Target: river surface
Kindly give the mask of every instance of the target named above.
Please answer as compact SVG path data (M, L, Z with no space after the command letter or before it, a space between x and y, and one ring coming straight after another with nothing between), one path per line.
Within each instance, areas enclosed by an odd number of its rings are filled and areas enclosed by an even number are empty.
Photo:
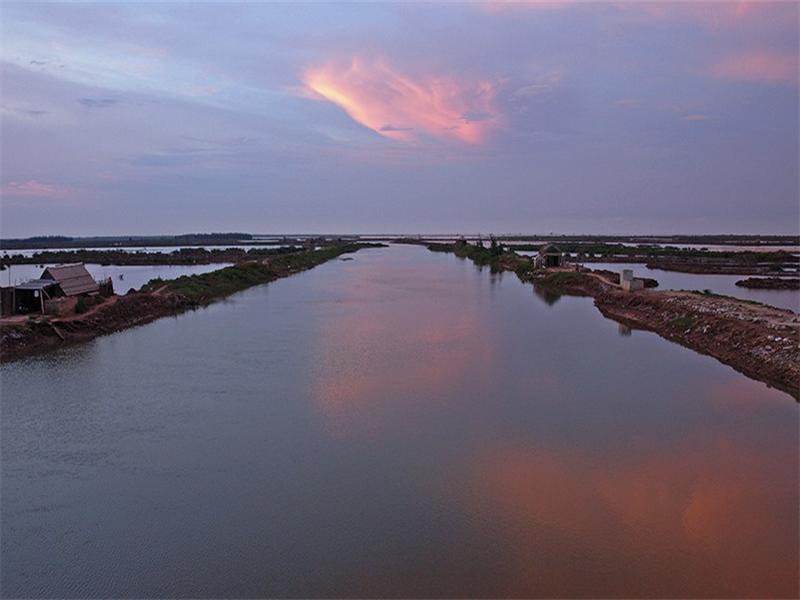
M542 298L512 274L492 275L454 257L413 247L368 250L239 294L209 307L48 354L0 366L0 504L0 594L4 597L144 598L367 597L796 597L798 593L798 404L789 396L750 380L726 366L646 332L627 333L599 314L589 298Z

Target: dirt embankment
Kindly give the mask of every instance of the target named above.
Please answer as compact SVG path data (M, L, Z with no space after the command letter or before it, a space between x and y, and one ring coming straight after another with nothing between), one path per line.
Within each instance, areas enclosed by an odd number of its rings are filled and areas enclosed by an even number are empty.
M174 294L147 294L137 293L115 298L84 315L60 319L37 318L13 324L4 324L0 330L0 361L5 362L26 356L35 354L61 346L87 341L96 337L147 323L162 317L179 313L189 308L182 297Z
M61 318L39 316L30 318L20 317L4 318L0 323L0 362L6 362L24 356L39 353L62 345L80 342L205 305L255 285L264 284L300 271L306 270L347 253L355 252L361 248L380 247L380 244L337 244L319 250L282 253L256 261L250 261L201 275L185 276L169 281L152 281L144 286L141 292L109 298L84 314Z
M650 330L669 340L714 358L751 378L787 393L800 401L800 317L791 311L717 295L674 291L650 291L626 292L595 274L587 273L550 273L534 279L535 284L556 289L562 293L595 297L595 304L603 315L616 321L639 329Z
M564 294L594 297L596 305L604 316L633 327L653 331L667 339L714 358L751 378L786 392L800 402L800 317L791 311L713 294L685 292L644 290L629 292L621 290L615 273L565 269L535 270L531 260L512 253L495 256L489 251L488 261L493 270L514 270L522 281L532 282L543 297ZM729 260L673 261L670 266L677 270L696 268L701 272L724 272L730 268L752 269L759 270L766 267L748 259L749 264L732 266ZM488 251L461 243L461 253L477 263ZM430 244L429 249L436 251L458 252L459 245ZM661 262L657 268L665 268L666 262Z
M741 287L753 289L788 290L800 290L800 278L794 277L780 278L782 277L753 277L742 280L736 281L735 285Z
M595 298L595 304L604 316L640 328L654 331L665 338L717 359L749 377L766 383L791 395L800 401L800 318L793 312L762 305L749 304L732 298L681 292L639 292L632 294L619 291L611 291Z
M734 258L714 257L651 257L646 262L646 268L697 274L757 275L769 275L780 271L785 268L797 269L797 258L787 253L777 253L780 259L764 260L755 253L751 253L746 256Z

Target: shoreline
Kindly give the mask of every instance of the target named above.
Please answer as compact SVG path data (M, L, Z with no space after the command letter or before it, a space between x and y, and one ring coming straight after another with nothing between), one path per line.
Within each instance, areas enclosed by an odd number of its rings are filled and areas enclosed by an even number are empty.
M8 317L0 320L0 364L50 351L62 347L88 341L100 336L146 324L164 317L173 316L202 307L251 287L268 283L314 267L339 257L343 254L355 252L363 248L383 246L379 244L360 243L331 245L319 250L300 251L290 254L286 253L261 260L242 263L201 275L185 276L172 280L155 280L148 283L139 291L120 296L112 296L84 314L59 318L42 315L34 317Z
M595 305L604 317L636 329L651 331L667 340L713 358L752 379L784 392L800 403L800 316L789 310L711 293L644 290L626 291L600 273L559 268L535 271L531 259L509 252L479 248L464 244L458 245L429 245L430 251L449 252L482 265L489 265L492 271L514 271L522 281L531 283L545 295L567 295L593 297Z
M702 354L712 357L748 377L785 392L800 402L800 352L798 348L798 317L790 311L762 305L751 305L726 296L709 296L688 292L665 292L641 291L632 294L614 290L595 297L595 305L605 317L637 329L652 331L664 338Z
M548 285L548 275L533 280L533 284L565 294L593 297L595 305L604 317L636 329L651 331L667 340L716 359L751 379L759 381L784 392L800 403L800 317L792 311L749 302L726 296L680 291L641 290L634 292L623 291L612 284L598 281L589 273L575 273L576 277L566 285Z

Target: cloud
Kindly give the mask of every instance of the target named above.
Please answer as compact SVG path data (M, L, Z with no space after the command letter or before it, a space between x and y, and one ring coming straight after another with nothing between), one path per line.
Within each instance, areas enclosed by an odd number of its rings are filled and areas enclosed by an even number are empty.
M29 197L33 196L40 197L62 197L70 194L72 190L67 187L41 183L32 180L22 184L11 182L2 186L1 190L4 197Z
M634 108L641 106L643 100L639 98L623 98L625 99L620 99L616 101L616 105L621 107Z
M619 10L636 11L654 19L663 20L687 17L702 21L718 24L720 18L738 17L743 13L743 9L738 6L742 2L674 2L674 3L659 1L655 2L617 2L611 4Z
M396 132L413 131L414 129L410 127L396 127L389 125L387 125L380 128L380 132Z
M110 98L81 98L77 101L84 106L90 108L108 108L114 106L119 102L117 100Z
M353 120L391 139L406 142L419 141L422 135L472 144L483 142L490 130L502 124L502 118L492 106L496 93L495 85L487 81L448 75L434 75L412 76L401 73L389 65L383 58L369 59L355 57L348 64L332 62L322 66L307 69L301 78L308 90L344 109Z
M742 81L776 84L785 84L797 86L798 82L798 71L800 67L797 55L763 52L755 52L755 53L736 55L723 60L712 67L710 72L713 77Z
M720 20L750 16L758 9L769 3L762 0L714 2L672 2L665 0L626 0L614 2L605 0L590 2L583 0L492 0L474 4L479 8L488 12L523 11L523 10L554 11L576 7L585 9L588 5L622 11L634 11L661 20L687 17L719 25Z
M49 111L34 109L20 108L6 105L0 108L0 114L4 117L10 117L16 119L33 122L39 118L50 114Z
M10 182L0 187L0 197L5 207L28 206L32 203L45 206L58 205L83 205L82 200L78 197L77 192L73 187L43 183L31 180L25 183Z

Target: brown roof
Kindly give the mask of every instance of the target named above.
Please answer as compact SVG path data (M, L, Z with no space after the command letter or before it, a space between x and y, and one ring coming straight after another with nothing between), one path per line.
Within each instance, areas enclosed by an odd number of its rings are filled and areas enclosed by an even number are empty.
M73 263L49 267L42 273L41 279L51 279L55 280L66 296L74 296L88 293L92 294L100 292L98 285L82 263Z

